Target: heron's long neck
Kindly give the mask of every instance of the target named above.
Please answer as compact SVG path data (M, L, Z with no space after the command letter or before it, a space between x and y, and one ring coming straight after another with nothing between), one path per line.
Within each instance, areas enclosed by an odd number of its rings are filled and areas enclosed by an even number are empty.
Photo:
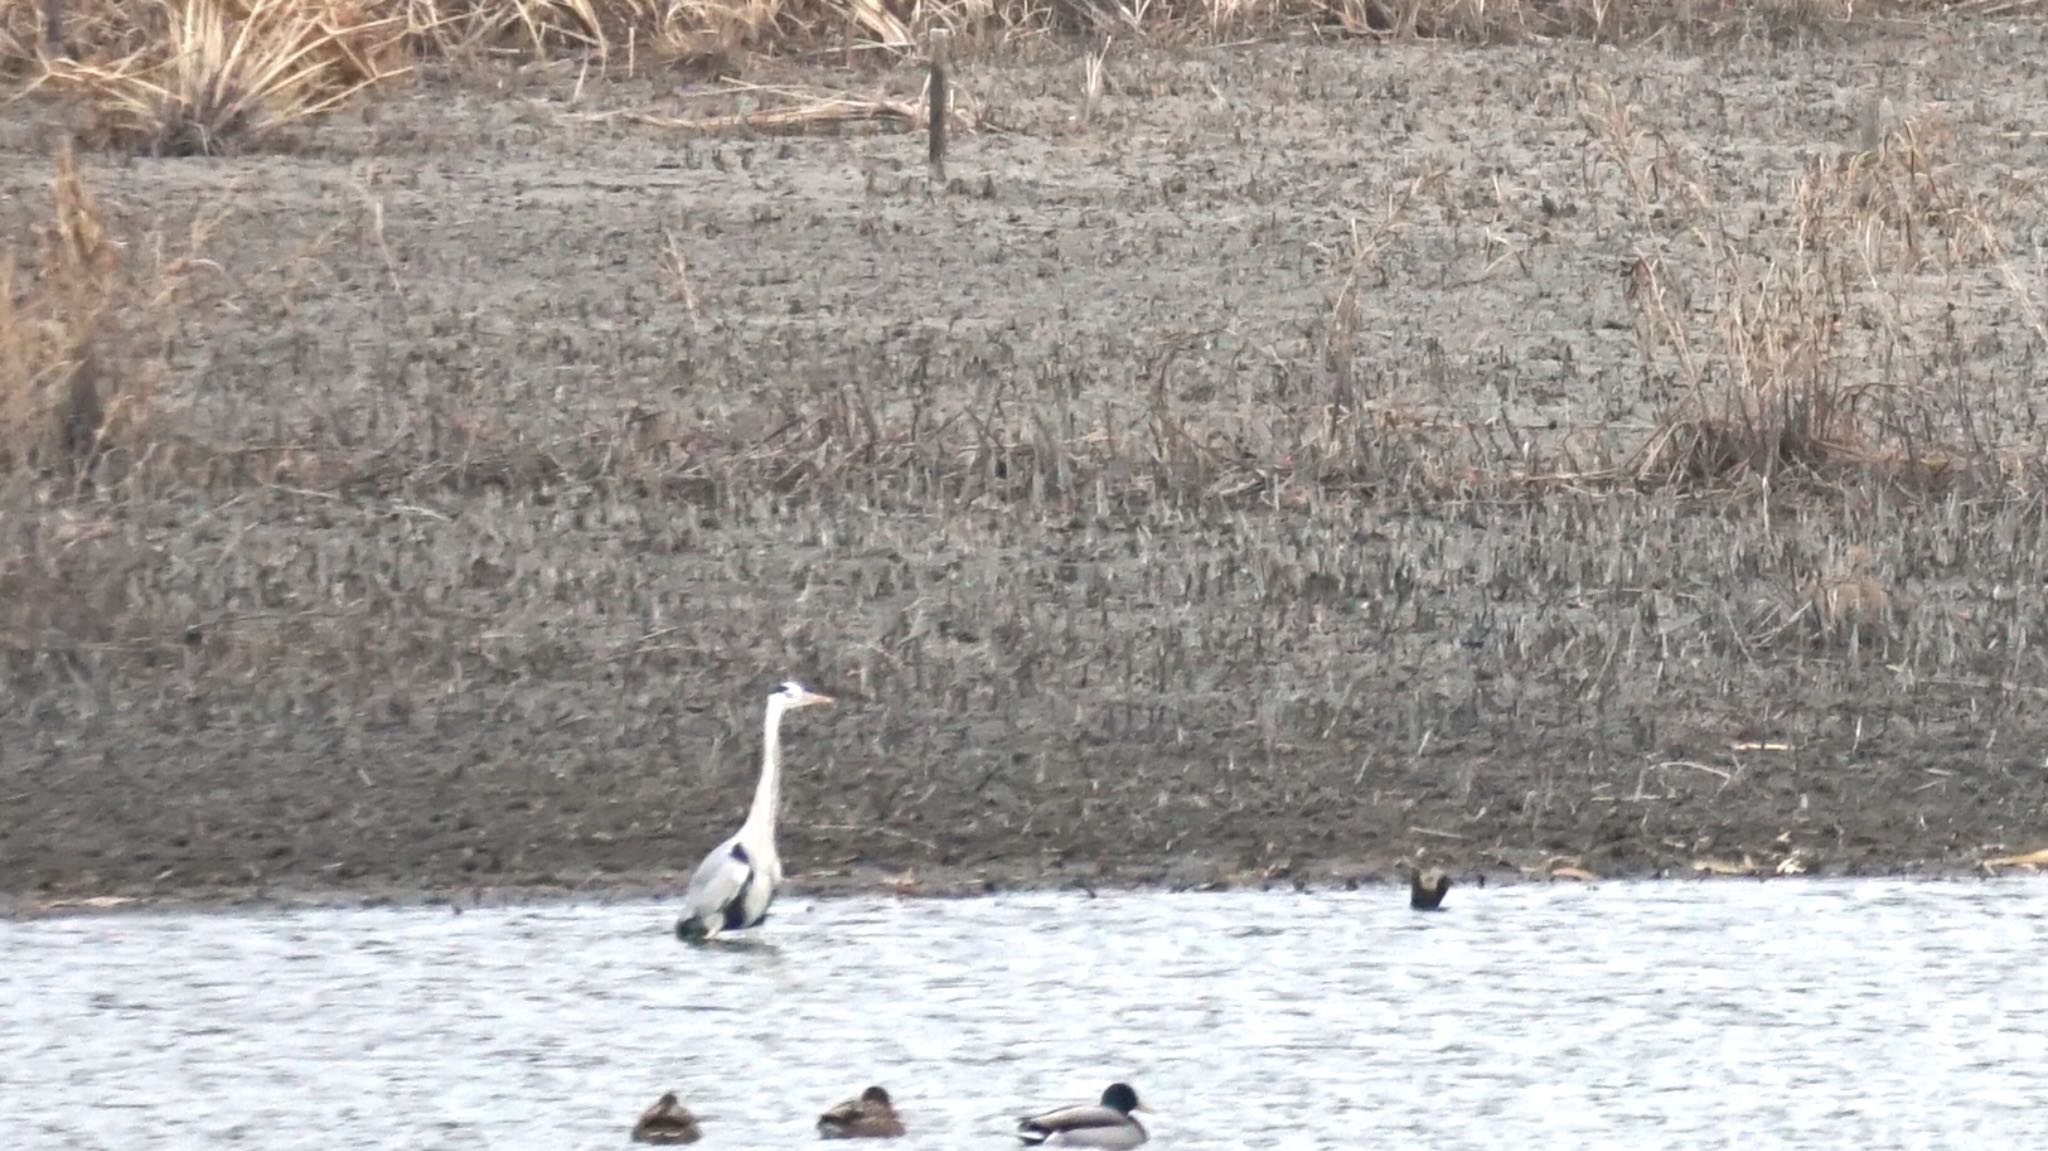
M769 706L764 719L764 737L762 770L756 793L745 827L748 832L773 835L779 804L780 776L780 747L779 730L784 710L779 700Z

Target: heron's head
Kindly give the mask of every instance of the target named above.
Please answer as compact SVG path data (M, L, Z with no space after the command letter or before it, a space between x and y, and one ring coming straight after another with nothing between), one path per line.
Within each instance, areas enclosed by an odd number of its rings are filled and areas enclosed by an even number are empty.
M771 695L772 700L779 701L785 710L806 707L834 702L831 696L809 690L799 682L793 680L782 683Z

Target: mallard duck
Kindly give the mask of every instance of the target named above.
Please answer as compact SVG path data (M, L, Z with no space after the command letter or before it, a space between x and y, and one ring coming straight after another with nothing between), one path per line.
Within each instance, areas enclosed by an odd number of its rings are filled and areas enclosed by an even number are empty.
M1411 876L1410 907L1423 912L1438 910L1446 893L1451 885L1451 879L1440 871L1432 870L1427 872L1418 871Z
M891 1138L903 1135L906 1129L894 1109L889 1093L882 1086L869 1086L859 1097L841 1102L821 1115L816 1124L821 1138L832 1139L859 1138Z
M676 1093L667 1092L640 1117L632 1132L633 1141L641 1143L676 1145L696 1143L701 1134L696 1120L689 1111L680 1105Z
M1021 1119L1017 1136L1027 1146L1087 1147L1115 1149L1138 1147L1150 1138L1145 1129L1131 1113L1143 1109L1134 1088L1118 1081L1105 1089L1098 1104L1070 1106Z

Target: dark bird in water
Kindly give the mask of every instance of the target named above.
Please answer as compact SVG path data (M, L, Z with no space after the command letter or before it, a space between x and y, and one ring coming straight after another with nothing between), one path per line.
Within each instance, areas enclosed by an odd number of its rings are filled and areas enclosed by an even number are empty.
M859 1097L841 1102L821 1115L817 1122L818 1133L825 1139L875 1138L892 1138L905 1134L905 1127L894 1109L889 1093L882 1086L869 1086Z
M679 1104L677 1095L671 1091L663 1094L658 1101L641 1116L633 1128L632 1136L633 1142L669 1145L691 1144L697 1142L701 1134L696 1120L689 1111Z
M1450 878L1440 871L1433 870L1425 872L1419 871L1411 874L1410 908L1420 911L1434 911L1440 909L1441 903L1452 882Z
M1148 1141L1147 1131L1130 1112L1143 1109L1134 1088L1119 1081L1103 1091L1099 1104L1070 1106L1021 1119L1017 1135L1026 1146L1083 1147L1114 1149L1134 1148Z

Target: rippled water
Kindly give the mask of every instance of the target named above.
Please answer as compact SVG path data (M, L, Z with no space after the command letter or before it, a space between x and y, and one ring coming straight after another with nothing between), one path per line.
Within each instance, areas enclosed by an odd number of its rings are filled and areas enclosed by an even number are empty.
M1133 1081L1152 1112L1153 1147L1879 1148L2032 1145L2048 1098L2048 885L2010 882L1797 882L1456 888L1439 915L1410 913L1399 893L1026 895L965 901L783 900L757 946L689 950L670 936L671 908L657 903L491 910L310 911L264 915L108 916L0 924L0 1120L8 1147L621 1148L637 1112L672 1086L703 1121L705 1148L811 1145L816 1112L873 1081L895 1093L917 1147L1004 1146L1017 1114L1095 1095L1114 1077Z

